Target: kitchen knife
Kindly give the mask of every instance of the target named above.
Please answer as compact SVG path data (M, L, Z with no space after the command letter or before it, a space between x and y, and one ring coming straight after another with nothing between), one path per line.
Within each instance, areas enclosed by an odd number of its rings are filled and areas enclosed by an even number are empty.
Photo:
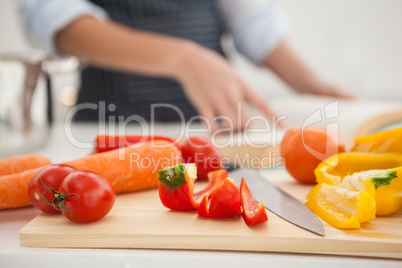
M325 232L321 223L317 216L303 204L290 195L279 188L275 185L264 178L260 174L257 170L240 168L229 172L228 177L232 179L240 186L241 178L244 178L254 197L258 202L262 201L267 209L289 222L306 230L321 236L325 236Z

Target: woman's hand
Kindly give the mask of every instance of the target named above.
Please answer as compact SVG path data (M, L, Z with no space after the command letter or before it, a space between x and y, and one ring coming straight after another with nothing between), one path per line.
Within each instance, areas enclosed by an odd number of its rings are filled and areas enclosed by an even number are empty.
M342 98L343 99L347 99L351 100L356 98L355 97L354 95L347 92L341 88L333 84L323 81L318 81L320 80L316 81L310 81L312 82L304 87L306 88L298 93L312 94L325 96Z
M258 109L268 120L272 119L273 113L269 108L265 100L252 90L248 84L239 76L222 56L210 50L193 43L188 43L183 49L181 54L178 58L176 64L177 73L176 78L182 85L188 98L197 110L211 125L211 131L217 130L219 126L214 118L215 116L219 116L225 128L236 129L243 129L250 116L248 111L247 104L251 105Z
M265 101L259 96L238 76L227 62L220 55L197 44L183 39L132 29L110 21L101 22L89 16L84 16L78 18L58 33L55 40L57 48L62 52L84 58L92 64L106 68L138 73L150 76L161 77L167 77L178 80L182 85L188 98L200 114L206 118L211 125L211 131L216 130L220 127L214 119L215 115L228 116L222 120L223 124L232 129L243 128L249 116L246 105L248 103L256 107L269 119L273 115Z
M297 56L285 40L278 45L278 46L271 54L266 57L263 63L267 67L271 69L297 92L303 94L311 94L335 97L346 99L355 99L354 95L347 92L336 86L322 80Z

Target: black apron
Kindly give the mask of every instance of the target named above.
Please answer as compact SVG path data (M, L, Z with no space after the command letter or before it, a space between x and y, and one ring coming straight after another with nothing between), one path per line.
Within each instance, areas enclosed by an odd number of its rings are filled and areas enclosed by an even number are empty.
M108 120L110 116L117 120L117 116L128 120L130 116L137 115L148 121L179 121L181 117L176 109L169 107L154 108L155 112L152 116L151 105L168 104L178 108L187 120L198 114L185 95L182 88L175 80L149 77L122 72L112 71L87 65L82 71L81 76L81 87L78 98L78 104L93 103L97 105L101 103L106 109L101 111L90 108L80 108L76 114L75 120L82 121ZM221 47L220 40L223 29L218 17L215 0L93 0L92 2L105 10L111 19L132 28L188 39L223 55Z

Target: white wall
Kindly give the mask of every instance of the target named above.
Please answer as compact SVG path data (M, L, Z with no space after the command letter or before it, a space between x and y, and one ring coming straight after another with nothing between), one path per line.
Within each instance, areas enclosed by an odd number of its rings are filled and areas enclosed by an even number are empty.
M317 72L361 97L369 98L396 99L402 100L402 0L396 0L276 0L286 12L292 24L291 33L289 37L291 44L300 54ZM235 63L257 88L268 96L284 95L286 86L266 72L256 74L255 70L250 71L249 66L245 67L242 59L236 58Z
M402 100L402 0L324 0L276 0L284 8L292 23L292 29L289 38L291 43L304 59L317 71L324 76L360 96L367 98L396 99ZM16 0L0 0L0 53L29 50L29 46L25 40L20 29L16 7ZM254 68L238 55L234 55L233 61L237 69L260 91L267 97L274 97L290 94L290 90L280 81L267 71L262 71ZM56 85L56 90L77 84L75 75L58 78Z
M0 53L17 52L25 51L30 48L23 35L21 31L19 22L17 9L16 0L0 0Z

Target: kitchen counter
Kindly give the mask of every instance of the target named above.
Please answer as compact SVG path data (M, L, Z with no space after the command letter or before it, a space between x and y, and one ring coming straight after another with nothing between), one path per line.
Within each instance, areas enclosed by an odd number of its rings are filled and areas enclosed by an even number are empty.
M213 267L244 267L252 265L258 267L262 266L281 267L362 267L401 267L402 261L381 259L301 254L233 252L178 250L113 249L68 249L24 248L19 245L19 230L39 213L35 208L30 207L0 211L0 267L69 267L73 265L78 268L91 266L102 267L154 267L163 265L163 267L205 267L205 265ZM38 153L47 156L55 163L69 160L85 156L92 152L92 142L97 133L105 133L105 128L96 124L73 124L70 128L66 128L63 121L54 125L46 145L29 152ZM178 125L172 124L160 124L155 127L155 134L163 134L173 136L178 136ZM288 125L293 126L300 122L300 118L289 116ZM139 133L141 129L137 126L127 126L127 133ZM341 124L339 129L341 134L352 135L343 130L347 127ZM283 103L278 102L272 106L279 110ZM286 171L271 170L267 169L263 172L284 172ZM382 104L378 106L377 111L382 109L388 105ZM283 132L279 131L277 138L280 139ZM110 129L106 132L113 133ZM356 120L353 116L350 120Z

